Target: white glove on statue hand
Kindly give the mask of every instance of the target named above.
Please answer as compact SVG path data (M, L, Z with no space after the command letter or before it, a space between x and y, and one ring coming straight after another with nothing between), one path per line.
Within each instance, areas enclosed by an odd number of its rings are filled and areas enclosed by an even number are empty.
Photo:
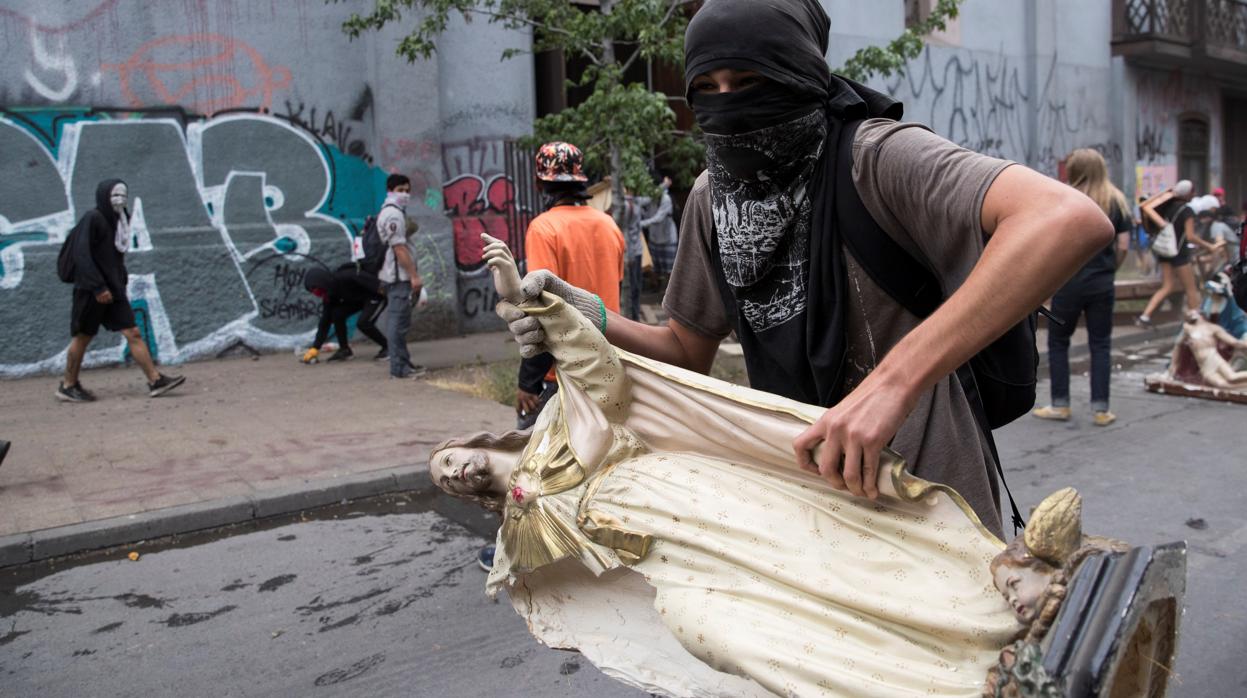
M606 320L605 307L600 297L571 285L547 270L534 271L521 280L518 275L516 263L505 243L482 233L483 258L491 270L496 290L503 299L496 305L496 313L505 321L520 347L521 357L530 358L546 351L544 330L537 319L527 315L519 305L537 300L543 292L549 292L575 308L604 333Z
M603 329L605 322L605 307L598 296L571 285L547 270L538 270L526 276L520 284L521 295L528 301L538 299L543 291L556 295L583 314L594 326ZM508 328L520 347L520 353L523 358L531 358L547 351L545 333L539 321L525 312L522 308L504 299L497 304L496 313L508 324Z
M549 351L545 344L546 336L543 328L537 319L525 313L522 309L506 300L499 302L496 307L496 314L508 324L508 328L519 345L521 357L527 359Z

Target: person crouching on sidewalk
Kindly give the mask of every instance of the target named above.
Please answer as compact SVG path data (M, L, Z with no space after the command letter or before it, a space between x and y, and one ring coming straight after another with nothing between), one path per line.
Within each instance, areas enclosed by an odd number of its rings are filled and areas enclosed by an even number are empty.
M356 325L360 331L378 345L380 349L374 359L388 358L388 343L386 337L376 328L375 321L385 307L380 283L376 276L355 268L355 264L347 263L333 273L321 268L310 269L305 275L304 286L308 291L322 300L322 312L314 341L301 360L306 364L317 358L332 324L340 347L329 357L328 362L343 361L354 357L348 341L347 321L352 314L361 313Z
M78 237L73 248L74 284L71 318L71 341L68 347L64 376L54 396L64 402L91 402L97 398L79 383L79 374L86 351L101 326L108 330L121 333L127 341L130 354L145 374L150 397L158 397L181 385L186 379L181 376L166 376L159 372L139 331L127 295L128 274L123 259L130 246L129 212L126 207L128 194L126 183L112 178L98 184L95 195L96 207L86 212L69 235Z

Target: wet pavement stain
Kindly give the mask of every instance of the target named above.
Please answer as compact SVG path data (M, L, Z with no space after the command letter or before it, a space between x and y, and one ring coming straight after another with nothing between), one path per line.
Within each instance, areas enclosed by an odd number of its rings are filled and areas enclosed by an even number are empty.
M407 605L403 601L397 600L390 600L383 604L374 614L379 617L391 615L398 612Z
M358 661L346 667L333 670L316 678L314 684L319 687L331 686L360 676L367 673L386 660L386 655L382 653L377 653Z
M567 676L573 675L580 670L581 666L578 661L570 660L565 662L560 666L559 671L560 675Z
M126 593L111 598L124 602L127 607L139 609L154 608L160 609L166 607L171 600L162 599L145 594Z
M517 667L522 664L524 661L523 657L519 655L505 657L500 664L501 668L509 669Z
M15 629L15 624L9 632L3 635L0 635L0 646L4 646L13 642L22 636L31 632L30 630L19 631Z
M258 592L269 592L274 591L279 588L294 581L298 577L292 573L271 578L260 584L258 588Z
M359 614L355 614L333 623L324 625L318 629L321 633L330 631L353 625L359 622L360 618ZM322 622L327 621L329 618L323 618Z
M82 609L77 606L68 606L68 604L76 604L80 600L71 598L59 599L47 598L33 591L22 591L9 594L0 594L0 617L14 616L18 611L25 611L50 616L59 614L82 615Z
M322 596L317 596L305 606L298 606L295 610L306 616L311 615L335 608L358 603L389 593L394 588L372 589L360 595L339 601L329 602L322 602Z
M102 626L92 631L92 634L97 634L108 633L114 631L122 626L124 622L119 621Z
M176 613L161 621L152 621L157 623L161 623L169 627L183 627L196 624L207 621L220 615L236 609L237 607L233 605L228 605L214 611L206 612L196 612L181 614Z

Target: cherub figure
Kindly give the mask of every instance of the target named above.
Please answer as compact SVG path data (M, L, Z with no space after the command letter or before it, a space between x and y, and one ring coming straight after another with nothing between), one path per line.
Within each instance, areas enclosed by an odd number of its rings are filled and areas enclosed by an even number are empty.
M1102 537L1083 535L1081 527L1081 497L1073 488L1065 488L1046 497L1034 511L1023 535L1017 537L992 560L990 567L995 585L1005 597L1016 618L1023 626L1019 639L1002 651L999 664L991 670L983 694L987 698L1002 696L1045 696L1056 690L1054 685L1045 688L1046 677L1037 676L1037 645L1047 634L1065 599L1069 583L1078 567L1092 554L1106 552L1124 552L1130 548L1126 543ZM1021 682L1028 683L1024 690L1017 685Z

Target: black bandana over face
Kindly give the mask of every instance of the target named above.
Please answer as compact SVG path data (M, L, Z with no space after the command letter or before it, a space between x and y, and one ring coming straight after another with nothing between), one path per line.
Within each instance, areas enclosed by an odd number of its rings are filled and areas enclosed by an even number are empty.
M824 149L828 123L821 109L770 127L736 135L706 134L707 157L715 231L724 275L735 293L741 315L756 333L800 317L807 308L809 260L809 237L812 215L811 178Z
M752 387L813 404L829 406L839 400L844 351L843 299L846 295L843 256L835 217L836 161L844 122L876 116L900 118L900 105L892 99L832 74L825 60L830 23L818 0L716 0L705 5L690 22L685 42L686 94L705 136L714 230L711 242L716 278L742 348ZM727 93L694 92L693 79L723 68L752 71L767 79L760 84Z

